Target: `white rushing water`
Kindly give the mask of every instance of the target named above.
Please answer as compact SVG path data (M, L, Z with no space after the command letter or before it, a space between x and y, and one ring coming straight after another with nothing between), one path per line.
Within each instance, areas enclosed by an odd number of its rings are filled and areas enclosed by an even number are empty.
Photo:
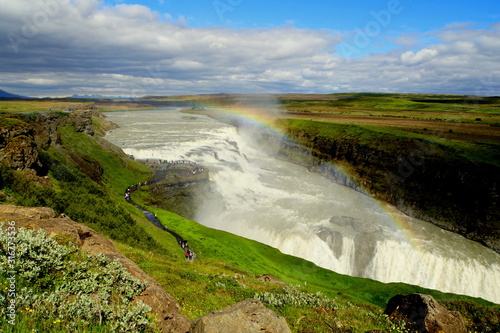
M252 134L205 116L191 116L170 108L151 111L117 112L109 113L107 118L121 126L106 135L107 139L138 159L155 158L171 160L186 159L208 167L213 191L199 208L195 220L202 224L262 242L277 248L283 252L309 260L325 268L344 274L370 278L385 282L403 282L443 291L474 296L500 303L500 254L458 235L440 229L432 224L409 217L358 192L330 181L316 173L308 172L305 168L277 159L253 142Z

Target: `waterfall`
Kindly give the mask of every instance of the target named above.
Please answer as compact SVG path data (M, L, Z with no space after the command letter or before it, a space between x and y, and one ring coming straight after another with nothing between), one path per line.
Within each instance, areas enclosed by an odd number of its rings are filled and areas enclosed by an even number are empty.
M309 260L322 267L344 274L375 279L384 282L403 282L443 291L480 297L500 304L500 289L496 286L500 278L500 254L458 235L443 230L431 224L397 212L390 214L384 205L363 194L329 180L300 166L277 159L271 152L253 142L251 133L244 133L234 127L203 116L189 118L175 110L110 113L109 119L121 126L105 137L137 158L189 159L209 168L212 189L198 209L195 220L204 225L226 231L270 245L286 253Z

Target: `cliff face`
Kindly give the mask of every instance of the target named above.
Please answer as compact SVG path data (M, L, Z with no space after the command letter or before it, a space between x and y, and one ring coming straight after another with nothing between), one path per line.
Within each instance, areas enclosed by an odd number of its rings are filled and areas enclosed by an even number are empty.
M280 139L275 148L281 157L306 166L311 171L316 171L337 182L392 204L407 214L433 223L444 229L461 234L472 240L478 241L498 252L500 251L500 232L498 224L500 217L498 206L500 172L493 164L474 162L455 155L445 147L421 140L386 137L385 141L362 142L356 138L341 135L328 138L307 130L299 130L287 128L287 134L295 140ZM273 141L268 136L262 140Z
M0 119L0 161L8 165L9 167L20 170L39 170L42 166L41 162L40 162L36 143L34 139L34 128L27 123L17 119L3 118L5 119Z
M34 115L12 114L2 114L0 118L0 163L4 163L7 167L21 171L24 171L38 175L45 175L46 171L42 158L39 154L39 150L45 150L50 146L58 147L61 143L61 138L58 130L58 126L73 125L76 131L91 135L95 135L95 130L93 122L93 117L97 117L104 121L104 115L96 110L94 106L84 110L77 110L71 113L41 113ZM80 156L71 156L77 164L90 170L90 175L93 180L100 181L99 168L94 165L93 161L84 160Z

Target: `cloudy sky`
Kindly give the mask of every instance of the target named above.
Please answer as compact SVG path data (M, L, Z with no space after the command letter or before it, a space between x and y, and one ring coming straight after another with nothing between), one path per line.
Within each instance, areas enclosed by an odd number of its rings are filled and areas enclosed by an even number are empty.
M242 0L0 0L0 89L27 96L66 96L74 94L98 94L110 96L129 96L216 93L332 93L357 91L472 94L477 95L500 95L500 2L496 0L436 0L310 0L306 1Z

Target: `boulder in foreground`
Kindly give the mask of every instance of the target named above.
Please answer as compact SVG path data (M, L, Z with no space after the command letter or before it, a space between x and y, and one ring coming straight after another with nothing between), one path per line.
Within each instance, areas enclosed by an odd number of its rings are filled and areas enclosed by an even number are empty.
M190 329L190 333L266 333L287 333L291 332L284 317L279 316L271 310L267 308L259 301L255 299L247 299L218 311L212 312L194 321Z
M468 333L460 313L447 310L441 305L430 295L420 294L419 293L406 295L397 295L390 299L384 313L389 316L392 320L402 320L407 323L406 327L418 332L425 333L435 333L439 332L450 333Z

